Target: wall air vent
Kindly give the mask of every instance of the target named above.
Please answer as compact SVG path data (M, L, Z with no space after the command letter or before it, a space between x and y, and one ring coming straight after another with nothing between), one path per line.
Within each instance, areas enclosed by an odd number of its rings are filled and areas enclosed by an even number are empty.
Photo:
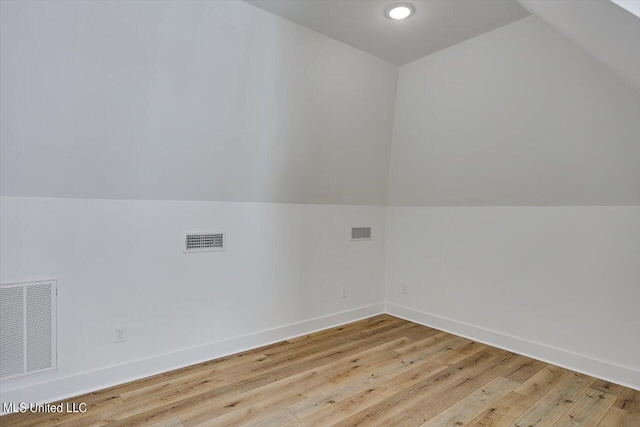
M0 285L0 380L4 380L47 371L55 370L57 365L56 342L56 301L57 287L56 280L25 283Z
M355 228L351 228L351 232L350 236L352 241L369 240L371 240L371 227L353 227Z
M224 233L202 232L191 232L185 234L185 252L189 253L194 252L219 251L225 250L225 237Z

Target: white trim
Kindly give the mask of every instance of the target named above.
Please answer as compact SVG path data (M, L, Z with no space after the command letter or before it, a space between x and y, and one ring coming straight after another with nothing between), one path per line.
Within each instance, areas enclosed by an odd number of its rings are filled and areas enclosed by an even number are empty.
M638 390L640 390L640 370L629 367L619 365L544 344L527 340L492 330L487 329L413 309L408 307L386 302L385 307L385 312L391 315L423 325L431 327L489 345L578 372Z
M142 359L78 374L13 389L4 389L0 391L2 402L28 402L49 403L117 385L237 353L352 322L384 313L384 303L379 303L270 329L204 345Z
M226 340L151 357L66 377L43 382L19 388L1 390L2 402L30 402L47 403L72 397L165 372L248 350L385 313L420 324L431 327L489 345L619 384L638 390L640 389L640 371L635 369L596 359L561 349L494 331L391 303L379 303L258 332Z

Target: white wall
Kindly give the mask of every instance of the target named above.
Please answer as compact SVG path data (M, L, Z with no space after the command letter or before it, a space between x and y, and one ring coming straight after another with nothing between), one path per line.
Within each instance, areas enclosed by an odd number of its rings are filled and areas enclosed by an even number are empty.
M404 66L400 70L387 198L390 205L498 205L639 205L640 198L640 93L546 24L531 16Z
M50 399L154 373L381 312L386 277L388 308L402 315L431 312L454 320L439 326L472 336L493 327L499 337L516 336L514 347L528 339L562 349L546 357L557 364L569 352L582 353L578 368L636 385L638 346L628 335L640 326L633 302L638 290L638 208L388 208L386 224L384 202L397 69L389 64L240 2L19 2L2 2L0 132L2 197L0 201L0 283L58 278L59 371L2 383L3 401ZM393 204L637 204L638 148L638 96L584 54L532 17L401 68L388 200ZM227 252L183 255L183 232L199 230L227 231ZM349 226L373 225L374 241L353 243L347 240ZM128 327L128 342L113 344L113 328ZM453 330L466 321L479 327ZM407 281L409 296L396 292ZM348 298L340 299L341 287L348 287Z
M388 207L386 233L387 275L387 299L391 312L499 346L636 387L640 387L640 342L635 331L640 330L640 207ZM408 294L402 294L402 285L408 285Z
M0 75L1 140L0 179L3 196L26 196L135 199L245 201L344 204L384 204L397 74L396 66L240 1L115 2L107 1L74 2L2 1L0 45L2 56Z
M341 322L381 312L384 290L384 207L255 203L18 198L0 199L0 283L49 278L58 278L58 371L2 382L3 399L48 399L189 364ZM226 231L227 251L184 254L184 231ZM372 241L349 242L350 226L371 225L375 234ZM113 343L114 327L127 326L128 338L125 343ZM231 339L231 343L215 346L210 344ZM347 298L341 298L342 287L347 287ZM255 333L250 339L233 339ZM275 332L264 334L259 332L275 328ZM307 321L328 315L322 321ZM296 322L297 327L285 327Z
M0 284L46 278L58 278L58 371L1 383L2 401L48 400L194 363L381 312L384 293L384 206L397 74L396 66L239 1L121 2L1 2L0 179ZM185 231L227 231L228 248L224 253L184 254L182 250ZM368 242L348 242L350 226L372 225L375 239ZM114 345L113 332L118 325L128 327L128 342ZM341 287L347 287L347 298L341 298Z
M640 330L640 166L640 94L540 20L531 16L400 68L388 193L386 236L387 310L402 316L558 364L640 388L640 344L634 331ZM405 283L410 291L405 295L400 291Z

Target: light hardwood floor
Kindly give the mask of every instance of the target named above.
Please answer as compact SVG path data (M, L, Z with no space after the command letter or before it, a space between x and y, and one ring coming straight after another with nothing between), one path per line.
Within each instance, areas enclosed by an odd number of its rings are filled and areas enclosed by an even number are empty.
M381 315L353 323L77 397L68 402L87 403L88 411L81 415L11 414L0 418L1 426L87 426L98 425L174 427L179 426L327 426L331 425L432 426L640 426L640 392L387 315Z

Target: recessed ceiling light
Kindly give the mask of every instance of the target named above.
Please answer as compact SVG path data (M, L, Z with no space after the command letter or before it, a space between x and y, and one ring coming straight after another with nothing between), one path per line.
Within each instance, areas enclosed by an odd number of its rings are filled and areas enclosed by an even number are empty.
M398 3L390 6L385 9L385 16L391 19L396 20L403 20L409 17L414 13L415 9L412 4L406 3Z

